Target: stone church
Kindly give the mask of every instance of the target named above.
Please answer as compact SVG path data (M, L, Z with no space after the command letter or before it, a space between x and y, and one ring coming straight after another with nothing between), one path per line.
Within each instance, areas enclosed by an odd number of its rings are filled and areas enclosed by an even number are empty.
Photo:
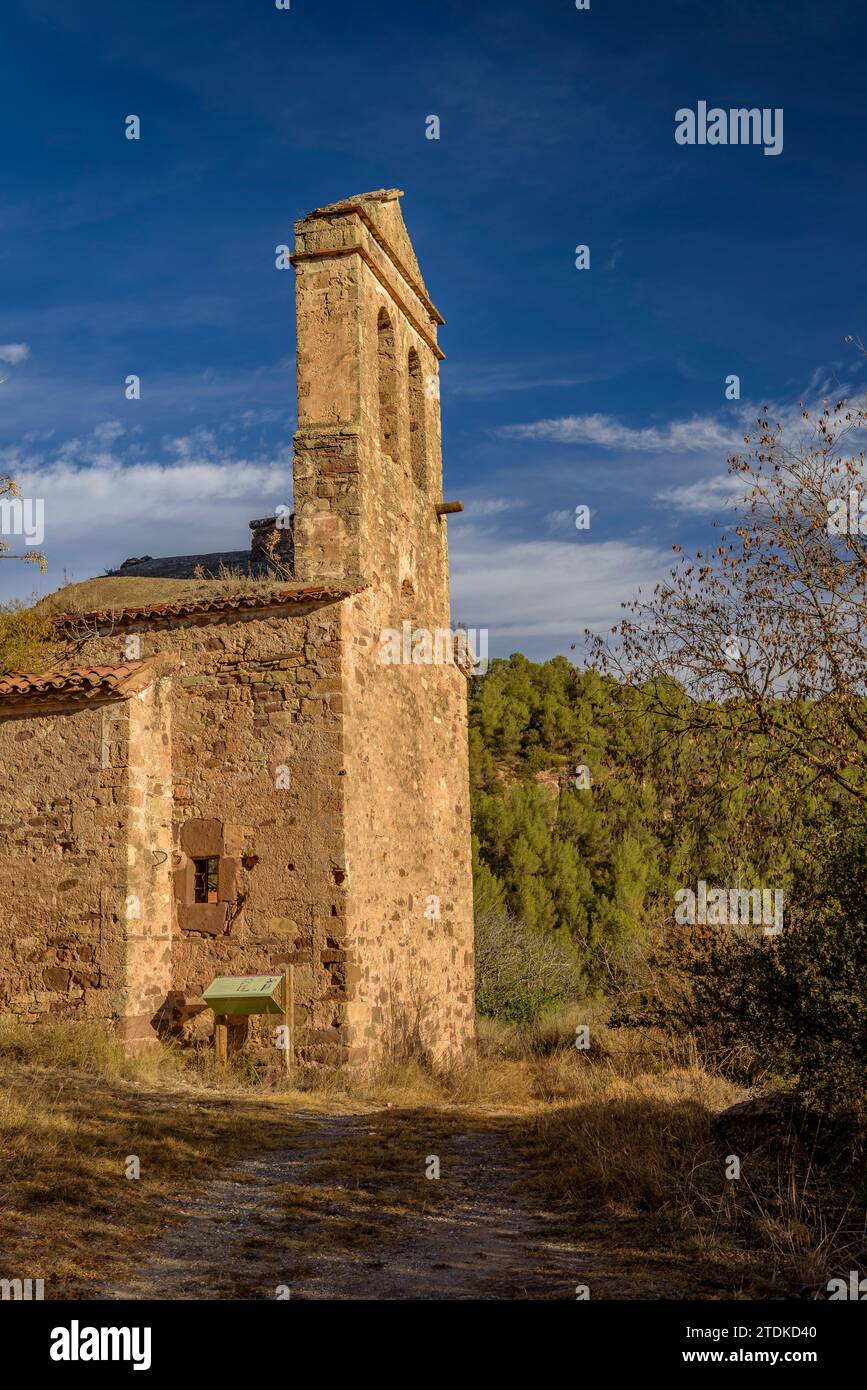
M384 630L450 631L447 530L442 485L437 329L443 322L427 293L402 216L398 189L364 194L316 210L295 225L298 421L294 442L294 511L251 521L251 546L236 552L126 561L116 572L59 590L50 600L62 656L50 672L0 677L0 1015L32 1022L46 1017L114 1020L129 1042L206 1034L212 1019L201 994L215 975L281 973L293 963L298 1056L327 1063L372 1060L407 1042L436 1058L459 1055L473 1038L473 944L466 693L471 659L382 661Z

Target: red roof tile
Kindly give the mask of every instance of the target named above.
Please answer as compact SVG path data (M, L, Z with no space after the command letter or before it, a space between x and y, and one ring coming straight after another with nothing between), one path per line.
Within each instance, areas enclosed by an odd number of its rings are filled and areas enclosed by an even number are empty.
M39 675L15 673L0 677L0 701L13 702L19 699L64 696L91 698L116 692L138 673L149 672L153 662L137 661L114 666L92 666L69 670L50 670Z
M72 612L56 616L53 621L60 627L69 627L85 621L132 621L138 619L183 617L191 615L251 610L281 606L288 603L302 603L342 599L357 591L354 587L340 588L316 586L306 586L266 594L244 594L196 599L190 599L126 608L110 608L79 613Z

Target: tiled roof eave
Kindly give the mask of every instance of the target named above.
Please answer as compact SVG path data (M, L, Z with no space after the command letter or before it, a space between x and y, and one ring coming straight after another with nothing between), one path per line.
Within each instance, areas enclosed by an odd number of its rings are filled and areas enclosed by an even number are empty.
M137 661L110 666L92 666L63 670L52 670L38 674L14 673L0 678L0 713L6 714L18 707L52 706L92 702L97 703L110 699L125 698L143 688L172 664L171 658L165 658Z
M110 623L119 626L141 621L156 620L170 621L175 618L265 611L282 608L288 605L345 600L365 586L361 584L353 587L307 586L266 595L240 595L217 598L192 599L122 608L112 608L56 615L52 620L59 628L68 630L87 623L97 624Z

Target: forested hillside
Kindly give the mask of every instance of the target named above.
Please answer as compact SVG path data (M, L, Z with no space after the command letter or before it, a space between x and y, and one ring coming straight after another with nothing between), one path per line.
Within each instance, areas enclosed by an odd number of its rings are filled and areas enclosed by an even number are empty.
M506 907L530 928L552 934L576 955L589 984L601 982L627 958L648 929L671 923L675 891L704 878L710 885L790 888L832 831L840 831L843 811L833 793L809 785L797 768L759 775L754 745L749 759L714 752L706 736L680 732L674 720L649 711L639 692L592 671L580 671L562 656L539 665L517 655L493 662L487 674L474 682L470 704L476 911ZM672 688L672 705L686 698Z

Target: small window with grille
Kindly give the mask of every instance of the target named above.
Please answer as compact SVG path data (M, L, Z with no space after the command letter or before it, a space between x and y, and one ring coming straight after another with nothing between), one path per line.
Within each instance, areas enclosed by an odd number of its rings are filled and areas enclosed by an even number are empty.
M218 881L219 857L194 858L194 903L216 903L218 899Z

